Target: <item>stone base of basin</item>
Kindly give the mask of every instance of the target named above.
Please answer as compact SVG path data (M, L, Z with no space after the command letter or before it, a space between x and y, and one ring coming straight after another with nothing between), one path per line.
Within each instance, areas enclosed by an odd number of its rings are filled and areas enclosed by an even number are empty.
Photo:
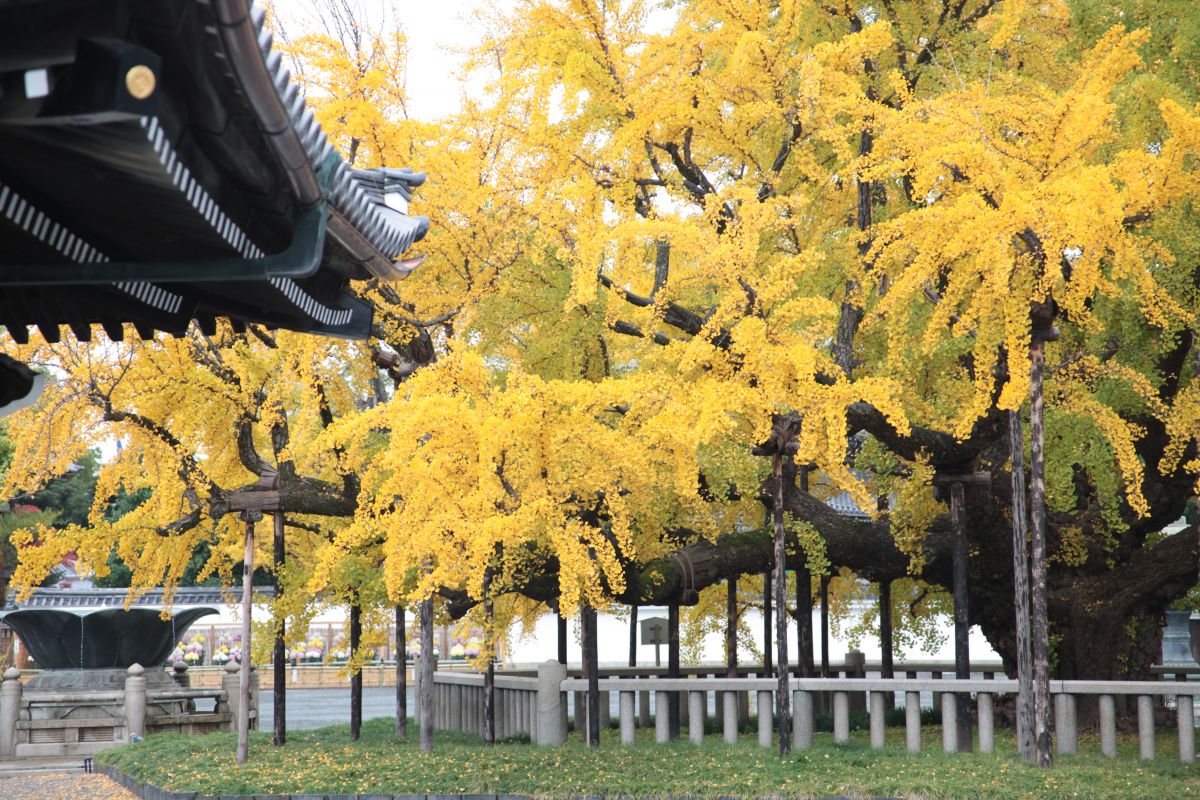
M87 669L83 670L47 670L31 678L25 686L26 698L36 702L22 711L22 718L38 720L123 718L123 693L128 672L124 669ZM145 672L146 690L152 692L178 688L166 671L153 669ZM179 714L185 710L186 701L174 700L148 704L147 708L150 714ZM122 695L110 703L98 703L93 699L73 699L72 695L87 695L98 692L116 692Z

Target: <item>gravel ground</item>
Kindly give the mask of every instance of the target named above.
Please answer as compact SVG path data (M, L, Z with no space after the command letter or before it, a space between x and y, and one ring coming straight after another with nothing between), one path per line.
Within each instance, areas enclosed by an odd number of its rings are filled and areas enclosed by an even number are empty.
M105 776L98 774L79 773L52 773L26 776L0 777L0 797L4 800L137 800L134 795Z

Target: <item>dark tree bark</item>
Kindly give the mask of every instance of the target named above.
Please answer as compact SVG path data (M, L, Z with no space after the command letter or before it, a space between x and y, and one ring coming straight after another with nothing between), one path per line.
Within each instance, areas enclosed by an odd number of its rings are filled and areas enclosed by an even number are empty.
M350 741L357 741L361 734L363 691L362 673L361 669L355 669L350 678ZM349 618L351 659L359 654L362 644L361 606L356 598L351 601L349 612Z
M764 645L763 652L765 677L770 675L774 668L773 639L772 633L773 619L773 597L772 574L771 569L763 572L763 628Z
M773 457L773 467L775 488L773 510L774 544L774 571L773 575L777 613L776 635L778 651L777 662L777 675L776 710L780 756L787 756L790 752L791 716L789 682L789 664L787 648L786 579L786 544L783 503L784 485L782 465L784 455L778 449Z
M483 735L485 745L490 746L495 745L495 676L494 659L490 653L483 677ZM483 583L484 607L486 646L491 648L493 640L493 629L494 603L490 594L492 573L490 566L485 572Z
M953 561L954 645L956 679L970 679L969 633L968 564L968 555L964 500L964 490L962 481L953 481L950 485L950 496L951 514L954 537L952 561ZM957 735L959 752L971 752L973 746L969 710L970 694L958 694Z
M814 673L814 647L812 625L813 602L812 598L811 573L809 567L805 564L796 568L796 609L799 673L804 677L812 677Z
M568 627L567 620L559 611L557 617L557 659L560 664L567 665L568 661L567 655L568 649Z
M1024 460L1022 419L1019 411L1011 411L1009 417L1012 499L1011 503L1012 531L1015 660L1018 683L1017 712L1017 729L1018 751L1026 762L1035 760L1034 716L1030 616L1030 600Z
M395 678L396 694L396 735L401 738L407 735L407 653L405 607L399 604L395 609L395 624L396 674Z
M600 747L600 729L599 718L600 710L598 680L598 652L596 611L585 604L581 610L581 623L583 662L583 672L588 686L587 690L586 735L587 743L591 748Z
M272 688L273 702L273 735L272 742L274 746L283 746L286 742L286 693L287 655L285 621L279 619L275 630L273 654L273 684ZM273 515L273 560L276 600L282 597L283 590L279 578L286 561L284 514L276 511Z
M879 613L881 656L881 678L894 678L894 650L892 616L891 581L882 581L879 585Z
M679 607L677 603L670 603L668 607L668 668L667 677L672 678L678 678L680 665L679 658ZM679 694L675 692L668 692L668 734L671 741L677 740L680 732L680 721Z
M1034 715L1037 764L1042 767L1051 767L1053 758L1050 724L1049 659L1049 639L1047 581L1046 523L1044 472L1044 409L1043 374L1044 340L1035 333L1031 347L1031 510L1032 554L1031 563L1032 635L1034 690Z
M632 667L636 667L637 663L637 642L638 620L639 608L636 603L631 606L629 640L629 645L628 666Z
M736 678L738 666L737 645L737 578L729 578L727 582L726 613L725 642L726 673L728 677Z
M829 641L829 575L822 575L819 588L821 605L821 635L822 649L820 677L826 678L830 676Z
M420 679L418 683L418 702L420 721L420 753L432 753L434 748L434 711L433 707L434 687L434 674L436 663L434 652L434 618L433 599L429 598L421 602L419 609L419 622L421 638L421 653L419 661Z

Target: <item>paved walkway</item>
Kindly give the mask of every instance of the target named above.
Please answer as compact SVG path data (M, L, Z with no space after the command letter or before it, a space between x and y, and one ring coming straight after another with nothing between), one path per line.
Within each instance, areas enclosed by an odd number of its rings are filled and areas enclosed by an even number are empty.
M0 777L0 797L4 800L137 800L137 797L102 774L60 773Z

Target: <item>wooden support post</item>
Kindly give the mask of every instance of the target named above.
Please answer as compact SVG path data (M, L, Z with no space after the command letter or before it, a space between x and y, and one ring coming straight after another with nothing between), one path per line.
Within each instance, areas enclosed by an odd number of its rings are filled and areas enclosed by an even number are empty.
M789 683L789 663L787 647L788 620L786 611L786 531L784 523L783 497L784 493L783 456L781 447L776 452L773 458L774 486L773 521L774 533L774 567L773 576L777 614L776 622L777 664L776 717L780 756L787 756L791 749L791 695ZM790 428L785 430L791 440Z
M1044 459L1044 402L1043 379L1044 337L1035 331L1031 346L1031 514L1031 580L1033 678L1034 686L1034 722L1037 765L1048 768L1053 762L1050 726L1049 654Z
M884 580L879 583L879 613L881 656L881 677L885 679L894 678L894 650L892 617L891 580Z
M559 609L557 619L557 659L560 664L567 665L568 661L567 655L568 649L568 622Z
M584 661L584 676L588 682L587 697L587 742L590 747L598 747L600 734L600 694L598 684L598 651L596 613L590 606L584 605L581 612L581 619Z
M726 668L726 677L736 678L738 666L737 645L737 578L733 577L727 580L726 613L725 638L724 637Z
M634 603L631 607L629 634L629 643L628 666L632 667L636 667L637 663L637 634L639 610L638 604Z
M403 605L396 605L395 612L396 672L396 736L401 737L406 736L407 730L407 681L406 628L405 609Z
M822 648L820 676L827 679L830 675L829 642L829 575L823 574L820 579L821 623L821 640Z
M967 578L967 548L963 483L955 480L951 485L951 512L953 531L952 565L953 571L952 579L954 606L954 643L956 678L966 680L970 678L968 595ZM960 694L957 701L958 717L957 743L959 752L970 752L972 748L972 739L968 697Z
M253 580L254 532L255 522L262 518L262 511L251 510L242 512L241 517L245 524L244 544L241 636L239 679L239 706L241 710L238 720L238 735L236 753L237 764L245 764L248 757L248 744L250 696L251 632L251 620L253 604Z
M796 569L796 611L799 672L802 677L812 677L815 673L812 615L813 607L811 572L806 562ZM797 468L800 490L807 493L809 489L809 465L802 465Z
M764 647L763 651L764 659L763 663L764 671L763 677L769 677L774 668L773 639L772 631L773 615L772 571L768 570L763 573L763 635Z
M669 603L668 608L668 678L679 678L679 603ZM668 737L671 742L678 739L680 731L680 720L679 697L678 692L669 692L668 697L667 711L668 719Z
M274 636L272 694L273 698L273 746L283 746L286 742L286 695L287 655L285 620L281 618L276 621ZM275 578L275 598L277 603L282 597L284 591L279 577L286 563L285 534L285 519L282 511L276 511L273 515L273 566Z
M436 660L434 653L434 617L433 600L430 596L420 603L419 620L421 639L421 653L419 663L420 675L417 700L419 710L420 736L420 752L425 753L434 752L434 711L433 707L434 675Z
M1023 448L1023 432L1020 411L1009 411L1008 416L1011 470L1012 540L1014 586L1015 635L1017 650L1017 672L1018 684L1017 707L1017 750L1026 762L1035 759L1034 715L1030 616L1030 595L1027 532L1026 493Z
M350 741L357 741L361 736L363 692L363 678L361 669L356 669L351 673L350 682ZM361 616L361 608L356 594L352 599L349 610L349 627L351 664L362 648L361 638L362 633Z

